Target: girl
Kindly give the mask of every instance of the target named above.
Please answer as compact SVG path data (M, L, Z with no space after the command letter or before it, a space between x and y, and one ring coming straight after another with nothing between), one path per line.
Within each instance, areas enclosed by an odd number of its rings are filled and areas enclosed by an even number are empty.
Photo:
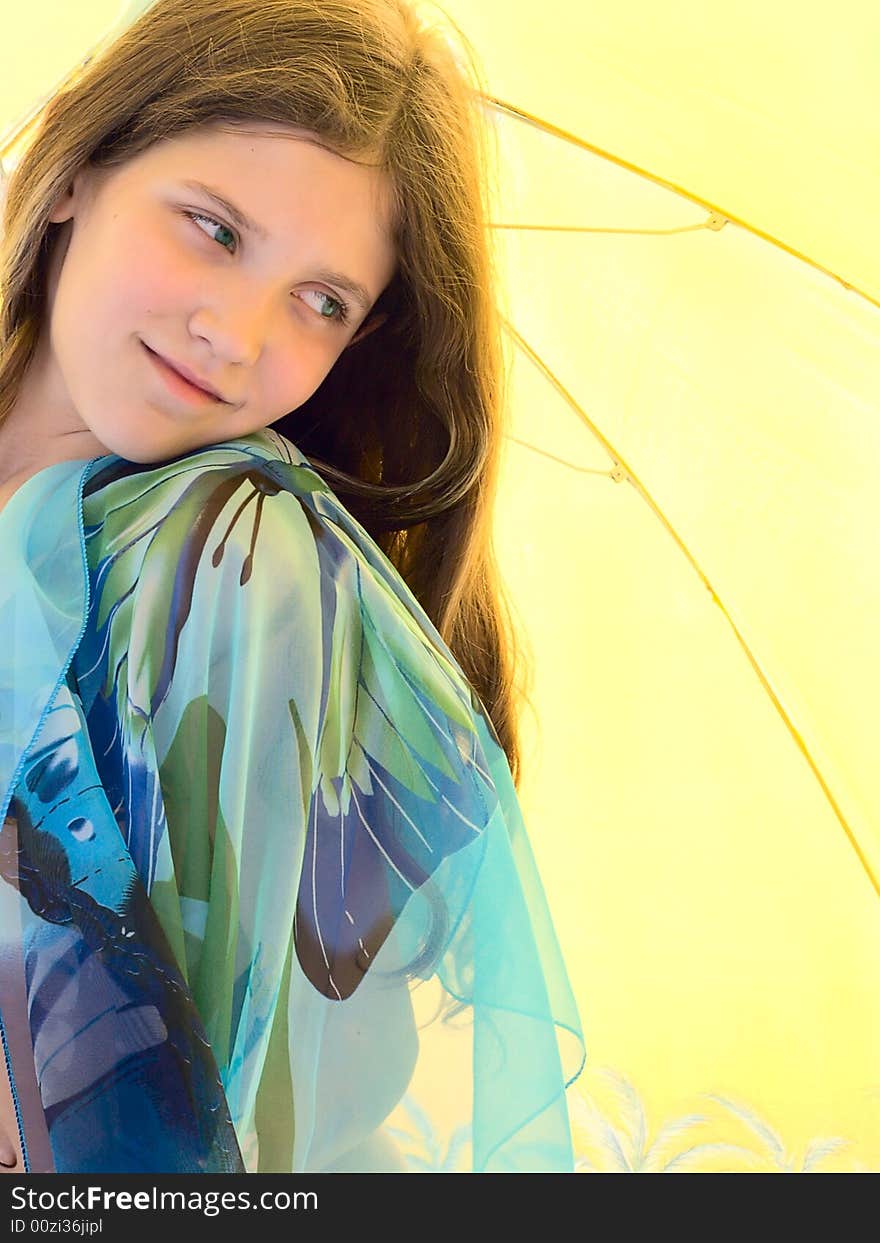
M8 186L0 274L0 706L0 937L0 1016L8 1094L7 1168L56 1172L572 1170L565 1090L584 1066L582 1028L516 798L515 708L489 535L501 433L500 365L477 93L450 42L403 0L158 0L51 104Z

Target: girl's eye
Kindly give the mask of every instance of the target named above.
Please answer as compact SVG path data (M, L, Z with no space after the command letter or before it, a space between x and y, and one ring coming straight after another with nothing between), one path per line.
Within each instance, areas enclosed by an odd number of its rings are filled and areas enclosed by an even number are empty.
M310 290L306 293L312 293L325 300L325 306L329 305L331 309L330 315L319 311L320 318L341 324L347 324L349 313L349 309L346 303L320 290ZM186 210L183 214L195 222L204 221L216 227L223 233L228 234L230 239L237 243L237 236L234 230L210 216ZM221 241L220 236L213 239L219 241L226 247L226 242Z

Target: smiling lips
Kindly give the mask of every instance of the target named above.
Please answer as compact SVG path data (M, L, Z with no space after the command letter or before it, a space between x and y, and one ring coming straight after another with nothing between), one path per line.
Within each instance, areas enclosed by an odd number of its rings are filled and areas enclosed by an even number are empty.
M188 389L194 389L213 400L228 404L222 396L208 384L200 379L195 372L166 358L143 343L153 359L159 363L161 367L186 383Z

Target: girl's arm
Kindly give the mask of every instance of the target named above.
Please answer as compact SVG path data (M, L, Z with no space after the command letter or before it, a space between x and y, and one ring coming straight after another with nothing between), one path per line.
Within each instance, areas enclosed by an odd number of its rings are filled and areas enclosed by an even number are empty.
M9 1173L19 1174L23 1172L23 1161L19 1142L17 1120L4 1058L0 1062L0 1174Z

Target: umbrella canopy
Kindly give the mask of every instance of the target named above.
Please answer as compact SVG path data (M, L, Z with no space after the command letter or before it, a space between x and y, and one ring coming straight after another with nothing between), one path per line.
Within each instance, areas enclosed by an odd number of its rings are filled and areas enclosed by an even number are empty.
M661 6L642 0L610 6L548 0L538 8L496 0L451 0L425 10L451 17L474 44L486 78L485 117L499 141L493 232L500 250L511 408L495 544L534 671L522 725L525 742L521 802L585 1023L588 1067L569 1093L580 1169L867 1169L880 1167L880 798L873 772L880 673L872 646L880 615L877 563L880 364L880 258L872 235L880 204L876 143L880 12L863 0L840 0L833 25L790 1L738 4L735 15L687 0ZM5 44L21 51L0 85L0 154L9 169L41 104L73 67L148 5L97 0L75 6L44 0L5 16Z

